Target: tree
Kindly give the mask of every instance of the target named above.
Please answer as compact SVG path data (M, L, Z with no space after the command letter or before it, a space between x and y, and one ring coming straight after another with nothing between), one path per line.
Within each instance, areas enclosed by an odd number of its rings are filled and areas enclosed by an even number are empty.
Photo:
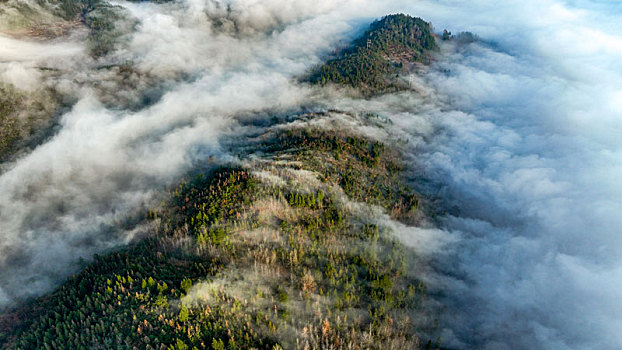
M186 306L182 306L178 317L180 322L184 322L188 321L189 317L189 311L187 307Z
M215 350L224 350L225 348L224 342L220 339L213 338L212 343L212 348Z
M442 40L447 40L451 39L451 32L450 32L445 29L444 28L442 36Z

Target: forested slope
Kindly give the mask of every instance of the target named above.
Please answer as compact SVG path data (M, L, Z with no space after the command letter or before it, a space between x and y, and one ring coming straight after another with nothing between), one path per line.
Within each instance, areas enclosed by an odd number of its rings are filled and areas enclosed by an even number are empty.
M388 220L414 226L425 218L425 200L406 183L400 145L382 142L368 134L349 129L345 122L356 122L370 129L383 130L391 124L372 114L360 115L333 110L300 114L294 122L277 121L250 134L244 145L231 146L239 161L198 167L170 190L168 198L139 218L148 229L147 237L141 237L127 247L99 255L53 293L0 313L0 347L12 349L95 349L100 348L139 349L394 349L437 348L435 315L426 303L426 285L415 276L417 256L394 236ZM394 85L385 76L397 74L396 62L423 62L435 45L428 23L403 15L394 15L377 22L338 59L330 61L311 77L312 82L346 83L370 93L383 91ZM352 68L368 58L372 63L361 70Z
M407 83L400 79L399 73L408 72L414 64L429 62L431 58L430 53L438 48L429 23L419 18L400 14L385 17L371 24L368 30L350 46L338 53L336 57L331 59L313 71L310 80L314 83L324 85L329 83L346 84L361 90L368 94L400 90L408 87Z

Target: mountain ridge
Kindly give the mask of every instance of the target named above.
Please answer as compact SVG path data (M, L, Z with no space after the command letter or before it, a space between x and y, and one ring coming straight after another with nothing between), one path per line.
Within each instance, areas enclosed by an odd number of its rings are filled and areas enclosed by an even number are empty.
M418 225L426 220L425 200L404 181L404 167L400 147L361 133L342 130L340 123L346 119L386 133L389 123L372 114L356 115L335 110L300 115L295 123L279 123L263 128L255 137L258 141L252 149L231 149L241 162L216 164L193 172L192 176L171 188L169 198L143 215L140 221L150 230L132 245L99 255L54 292L0 315L0 346L13 349L64 348L227 349L332 348L440 348L440 341L427 336L437 332L434 313L426 302L426 285L412 273L419 260L412 250L398 240L385 220L395 220L405 225ZM373 49L374 61L408 52L413 61L425 61L427 47L434 49L428 23L397 14L374 23L362 38L375 37L379 46ZM352 86L376 95L398 86L365 84L398 72L382 64L382 72L368 71L372 77ZM421 45L403 35L391 36L385 24L405 22L415 24L404 32L414 34L421 30ZM347 78L348 70L340 74L348 81L357 82L362 72L354 70L358 77ZM353 43L354 51L360 52L360 40ZM385 57L378 54L387 49Z

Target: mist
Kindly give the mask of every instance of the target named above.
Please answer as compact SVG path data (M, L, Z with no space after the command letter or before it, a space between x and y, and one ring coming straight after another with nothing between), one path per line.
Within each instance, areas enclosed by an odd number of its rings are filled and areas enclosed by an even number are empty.
M403 5L402 10L422 16L441 28L457 33L468 29L480 37L475 43L458 39L442 44L441 53L431 69L415 82L414 93L387 95L367 101L343 99L334 103L344 110L373 111L392 119L394 139L409 139L413 182L421 191L442 200L446 213L437 220L438 229L394 229L401 239L429 259L430 270L421 272L438 299L445 306L443 344L452 348L511 349L589 349L622 347L621 304L617 295L621 285L622 257L619 252L622 202L622 189L617 180L622 169L620 137L622 127L620 45L622 33L616 23L621 6L587 2L506 2L502 5L477 0L467 5L455 2L421 2L415 5ZM433 237L437 244L425 242Z
M235 134L236 123L233 117L244 112L278 111L300 105L307 95L307 88L297 86L291 78L304 72L312 64L319 62L318 53L327 49L339 32L329 27L318 41L327 46L305 51L299 49L303 44L300 38L310 25L295 14L282 18L275 4L268 4L265 9L266 19L256 21L245 35L212 30L212 23L204 16L194 22L189 14L196 10L195 1L166 5L120 3L141 22L128 43L109 56L95 60L84 54L87 48L72 37L56 39L52 44L3 38L2 60L14 67L3 71L2 80L10 83L17 69L30 73L29 80L53 85L77 101L69 111L61 116L59 131L46 142L6 167L0 178L0 218L2 222L0 252L0 300L3 304L47 291L75 269L79 258L89 259L93 254L127 242L142 229L131 226L131 221L157 200L156 193L166 192L190 167L212 155L217 160L233 160L219 147L218 138ZM124 109L124 94L141 94L132 86L123 88L114 72L101 72L100 66L121 61L133 61L140 74L166 87L157 102L136 111ZM38 68L64 58L57 66L62 73L43 77ZM282 32L273 32L276 20L294 23ZM239 14L229 14L234 19L249 14L242 9ZM203 10L207 11L216 3L206 2ZM121 87L120 92L112 96L107 92ZM67 67L79 61L72 71Z
M159 203L162 195L193 167L207 167L205 160L210 157L215 163L235 161L235 156L220 147L220 141L237 136L241 131L237 118L243 116L258 118L300 109L302 105L318 100L316 89L296 82L296 78L304 74L341 41L348 40L360 30L345 14L359 20L361 14L356 1L339 4L329 1L316 2L312 6L302 1L294 1L284 6L280 1L256 2L183 1L160 4L119 1L110 3L122 8L122 13L137 22L133 31L122 34L113 51L102 57L90 56L86 29L77 28L66 35L43 40L24 37L0 36L0 78L25 93L37 85L53 88L71 108L59 116L55 133L42 144L2 166L0 178L0 305L7 305L48 291L79 268L81 259L89 260L93 255L127 243L147 229L136 225L149 206ZM130 74L122 72L121 66L130 67Z
M618 4L604 10L603 5L589 2L520 4L510 2L494 10L515 15L474 15L485 43L457 49L448 54L448 61L439 62L439 70L430 73L429 80L436 90L447 95L454 112L434 111L444 132L427 145L420 162L438 179L449 205L460 209L443 219L443 226L461 237L448 254L449 260L439 261L439 269L452 272L443 293L450 309L457 310L449 322L467 347L494 349L527 348L579 349L618 348L622 346L621 304L616 292L621 286L622 257L619 252L622 202L622 189L617 180L622 170L621 146L618 137L622 129L620 98L622 71L620 63L622 31L612 23L621 10ZM518 18L518 23L506 23L502 32L494 18ZM483 9L494 11L475 3L474 10Z
M187 171L211 155L218 161L235 161L235 154L223 146L243 132L240 115L259 119L298 109L303 105L334 106L344 110L377 112L393 120L392 136L407 139L412 180L419 190L442 201L446 211L426 228L410 228L390 223L397 236L423 255L430 267L420 272L438 302L444 305L441 336L444 346L461 349L622 349L622 305L618 293L622 286L621 219L622 205L622 143L622 51L621 4L598 1L448 1L315 1L210 1L188 0L163 4L114 2L139 23L119 47L102 59L87 56L83 31L46 42L0 36L0 80L28 92L40 85L54 86L76 103L59 117L59 130L41 145L3 167L0 182L0 306L47 292L78 267L78 260L126 243L146 229L132 224L132 217L138 216ZM338 46L359 34L372 19L399 11L430 20L438 31L471 31L480 39L472 43L455 40L443 43L433 65L417 79L414 91L362 100L321 91L295 81ZM129 62L135 70L137 84L127 87L114 71L102 71L101 66ZM41 67L54 67L55 74L42 72Z

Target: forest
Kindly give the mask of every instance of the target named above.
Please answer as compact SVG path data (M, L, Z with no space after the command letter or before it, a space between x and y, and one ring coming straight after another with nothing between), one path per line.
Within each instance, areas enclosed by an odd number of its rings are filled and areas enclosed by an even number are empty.
M153 235L126 248L96 257L84 270L70 279L54 293L5 314L0 319L0 340L5 348L26 349L49 348L75 348L220 349L329 348L436 348L436 340L422 339L416 335L426 326L410 318L414 315L427 317L425 284L410 274L407 267L417 262L413 253L393 237L389 229L347 209L348 201L356 201L380 206L396 219L411 223L420 209L419 196L400 180L399 151L383 143L340 131L304 127L281 131L268 130L256 152L262 154L262 161L247 167L225 165L206 173L200 173L170 189L170 198L159 207L150 209L144 219L153 225ZM269 181L267 174L281 178L281 185Z
M144 212L138 221L150 228L147 236L136 239L130 245L97 255L51 294L24 302L0 313L0 347L10 349L260 349L439 349L440 339L428 337L436 331L435 315L426 304L427 286L412 273L418 257L392 234L391 227L355 208L359 206L407 225L418 225L426 216L424 200L405 180L402 153L399 144L389 144L342 127L308 123L278 124L262 128L251 145L238 151L240 161L191 170L179 183L171 187L165 200ZM424 63L429 59L427 51L437 49L428 22L405 15L393 15L374 22L361 38L310 76L310 82L346 84L364 91L383 91L396 85L388 77L399 72L398 66L408 61ZM120 38L117 25L123 14L112 6L91 2L61 2L59 15L71 17L81 14L90 31L92 55L104 55ZM8 120L23 99L14 93L0 100L4 137L3 150L16 141L17 129ZM306 114L300 119L309 121L330 120L337 114L380 128L372 113L360 116L334 110Z
M431 59L430 53L438 49L430 24L421 19L402 14L387 16L372 23L367 31L348 47L338 52L336 57L315 68L310 77L312 83L324 85L331 83L349 85L368 94L374 94L399 90L408 88L407 84L400 79L400 73L408 72L413 63L428 63Z

